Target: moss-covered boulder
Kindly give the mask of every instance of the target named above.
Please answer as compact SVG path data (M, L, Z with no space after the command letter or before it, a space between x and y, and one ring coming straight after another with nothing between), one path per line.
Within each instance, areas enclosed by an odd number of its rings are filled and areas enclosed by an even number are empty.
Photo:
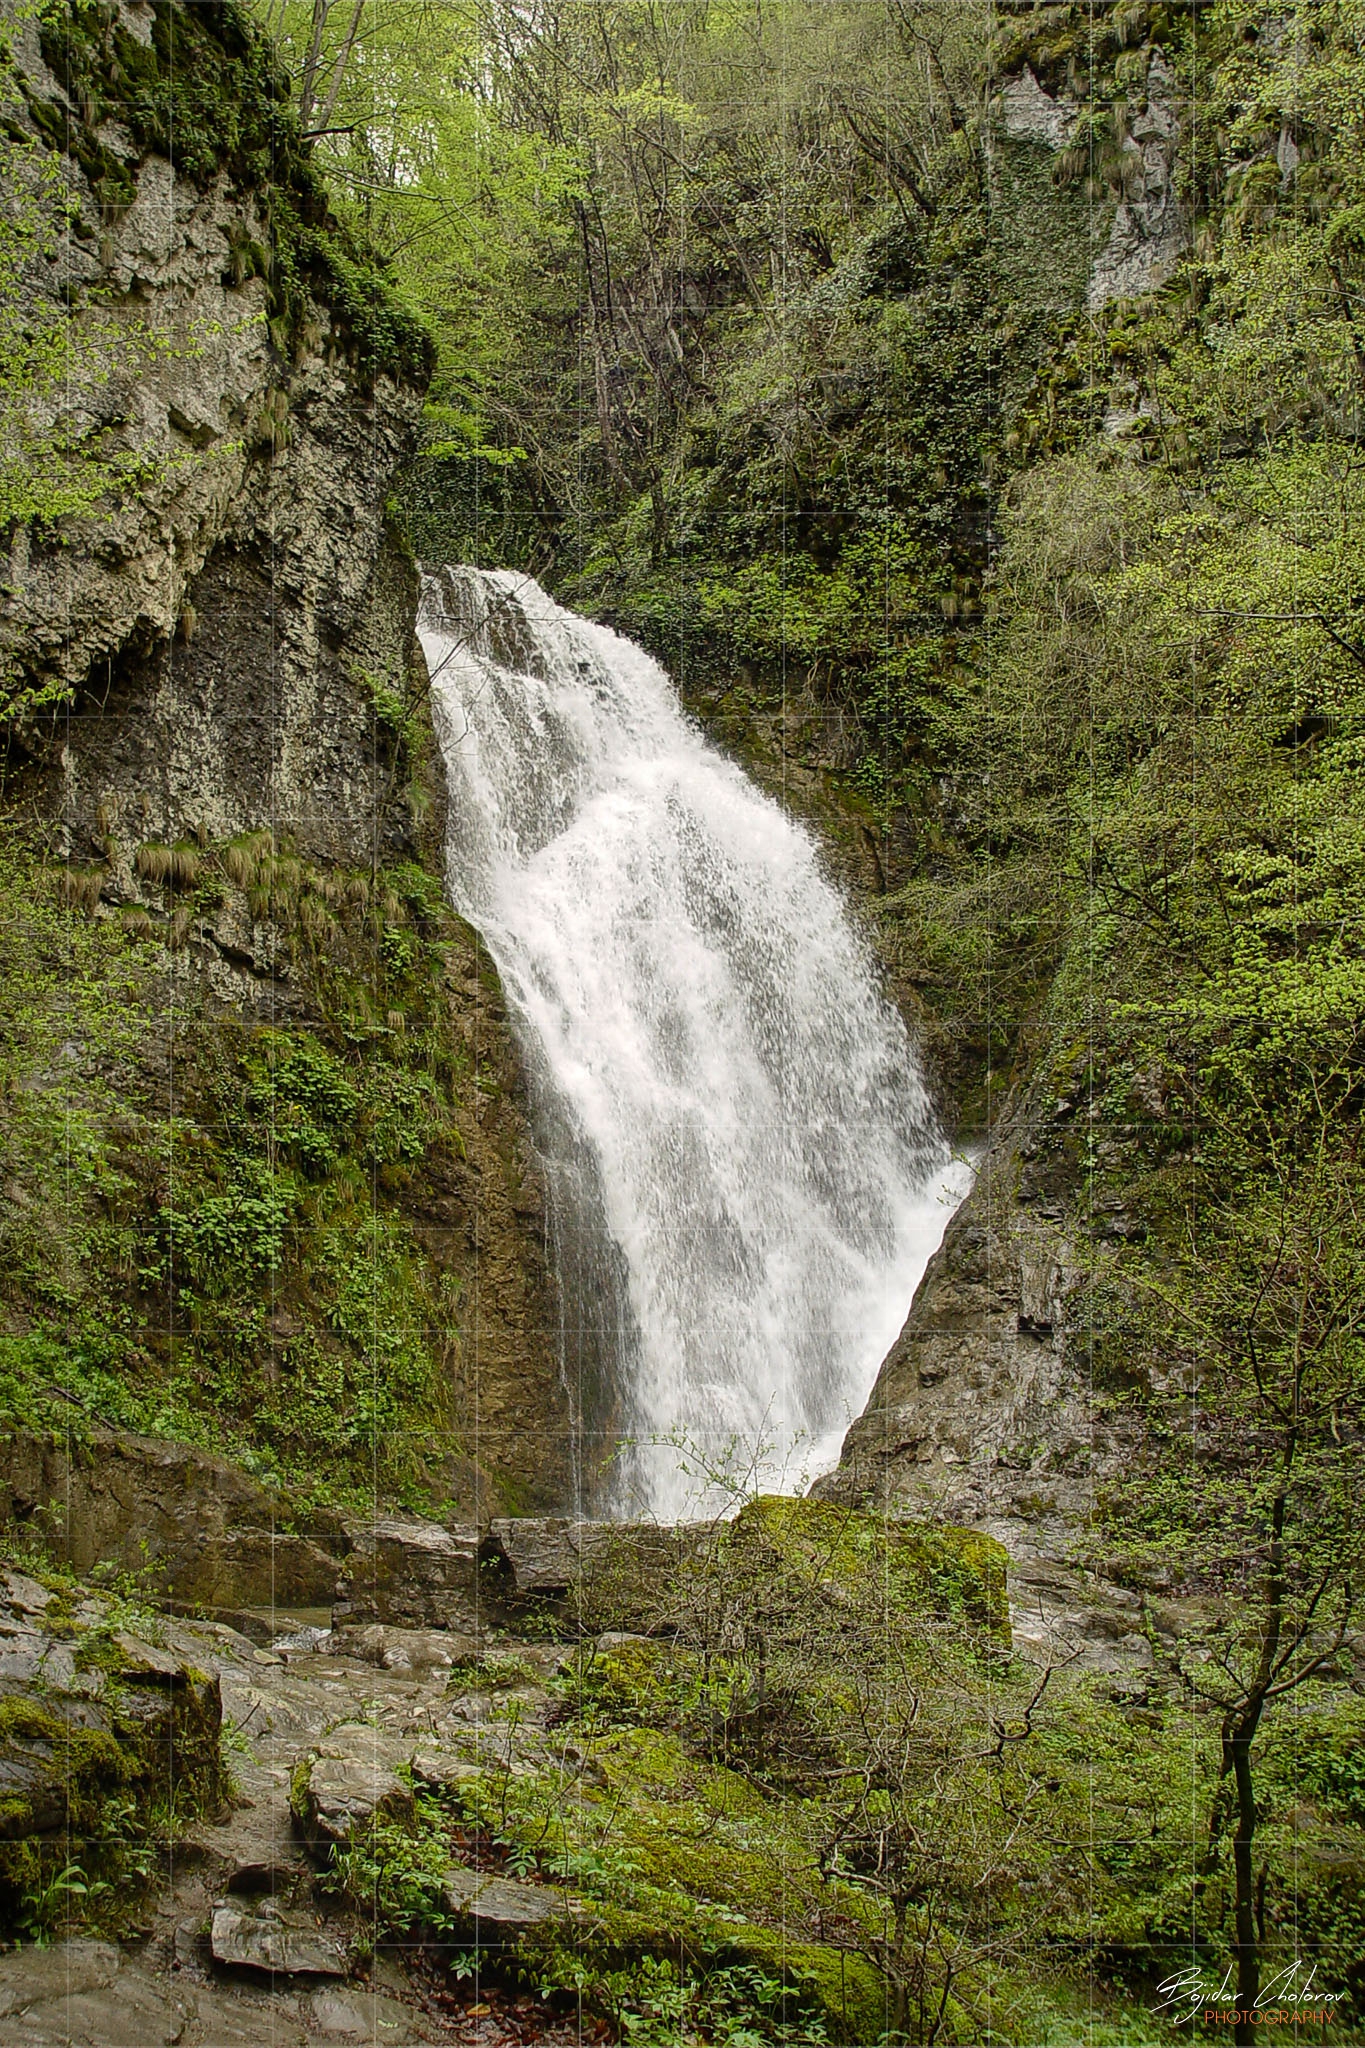
M701 1562L727 1578L752 1581L765 1576L790 1587L793 1595L822 1593L836 1606L876 1593L885 1603L888 1625L918 1617L957 1621L1008 1643L1007 1554L1000 1544L979 1531L855 1509L841 1502L785 1497L758 1497L718 1532L714 1559Z
M481 1549L485 1597L515 1620L532 1616L564 1635L595 1636L605 1631L674 1636L690 1641L759 1589L793 1610L812 1600L837 1611L875 1597L884 1603L887 1623L955 1620L1008 1644L1007 1556L1000 1544L976 1531L863 1511L841 1502L762 1495L745 1503L734 1518L671 1525L582 1521L565 1517L495 1520Z
M220 1747L221 1700L218 1682L157 1643L153 1617L129 1617L126 1603L92 1598L67 1580L42 1583L22 1572L0 1572L0 1931L38 1932L55 1884L81 1896L104 1895L120 1910L113 1888L132 1871L146 1868L149 1846L178 1819L218 1811L226 1789Z

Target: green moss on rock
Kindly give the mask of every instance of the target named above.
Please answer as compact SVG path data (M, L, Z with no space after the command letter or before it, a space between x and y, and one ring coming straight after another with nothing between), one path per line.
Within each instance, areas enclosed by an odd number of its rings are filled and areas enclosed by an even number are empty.
M425 385L434 364L434 345L425 324L399 302L372 253L361 248L333 215L290 100L289 81L277 66L267 40L238 0L156 0L151 43L144 46L123 27L118 10L100 0L68 0L68 6L43 14L42 53L76 111L72 116L32 95L29 108L42 135L81 164L107 225L130 205L137 191L130 171L100 140L97 130L107 120L123 122L143 149L167 156L180 176L206 188L221 176L261 200L268 224L269 247L244 240L232 252L233 282L256 270L269 281L272 336L285 353L297 351L306 336L310 296L331 313L335 341L366 379L383 374Z
M225 1781L221 1752L221 1701L218 1681L158 1655L139 1662L126 1645L117 1660L80 1655L90 1633L103 1641L99 1622L68 1639L63 1602L54 1598L40 1628L14 1621L0 1710L0 1934L42 1932L44 1915L56 1900L71 1908L79 1898L103 1919L117 1922L131 1898L127 1880L146 1871L155 1837L178 1820L217 1812L223 1800ZM167 1667L147 1676L150 1664Z

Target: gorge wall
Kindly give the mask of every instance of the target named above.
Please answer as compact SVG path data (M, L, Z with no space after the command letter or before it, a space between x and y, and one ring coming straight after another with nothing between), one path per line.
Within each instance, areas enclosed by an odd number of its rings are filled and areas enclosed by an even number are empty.
M29 270L28 289L56 305L74 297L95 355L71 418L110 474L99 518L15 527L0 633L31 704L9 742L11 929L27 926L46 1013L26 1028L9 1164L9 1339L36 1419L54 1373L97 1413L117 1381L127 1424L210 1434L282 1478L326 1460L345 1484L360 1484L378 1431L385 1492L459 1512L563 1503L572 1469L544 1208L513 1043L490 966L441 895L445 792L413 625L417 572L385 513L390 485L414 443L424 357L331 221L268 66L234 10L126 2L101 30L19 34L14 117L32 149L56 152L75 222ZM917 801L888 802L866 773L870 728L840 696L826 658L783 660L780 696L770 689L772 653L722 584L701 584L700 637L668 642L679 597L627 578L593 602L668 658L706 726L825 837L831 867L865 909L894 991L964 1127L991 1126L991 1151L825 1490L997 1525L1018 1542L1060 1544L1106 1459L1068 1305L1077 1291L1078 1099L1016 1017L994 1041L958 993L941 1000L895 904L960 836L953 787L919 725L906 738ZM1117 145L1117 195L1089 202L1051 175L1075 128L1076 48L1048 17L1013 57L995 107L991 258L941 256L879 228L819 290L881 335L893 319L914 332L915 350L831 375L832 421L877 456L893 388L953 473L910 482L960 497L934 664L944 673L979 612L989 515L969 477L997 386L1025 414L1057 322L1164 279L1186 233L1173 182L1179 122L1173 75L1157 39L1113 54L1141 107ZM93 1164L78 1188L51 1173L52 1144L76 1107ZM1014 339L966 332L962 306L1003 278ZM202 103L179 101L187 58L234 112L210 150ZM113 974L127 976L121 1036L106 1013ZM106 989L73 1016L71 989Z
M445 791L413 629L417 570L386 519L386 498L420 414L423 352L329 219L257 40L233 9L128 3L95 30L74 14L63 33L22 21L9 97L16 166L40 196L55 167L73 223L42 240L25 277L33 303L72 304L90 352L77 390L53 395L51 429L79 435L103 495L86 515L15 527L0 616L5 676L22 708L6 743L4 905L10 1074L0 1130L5 1156L1 1338L19 1420L68 1430L88 1412L225 1449L296 1491L361 1488L464 1514L565 1497L569 1458L540 1182L502 997L477 938L450 913L441 886ZM236 149L199 150L182 95L192 66ZM175 113L183 140L154 146ZM289 300L286 258L303 280Z

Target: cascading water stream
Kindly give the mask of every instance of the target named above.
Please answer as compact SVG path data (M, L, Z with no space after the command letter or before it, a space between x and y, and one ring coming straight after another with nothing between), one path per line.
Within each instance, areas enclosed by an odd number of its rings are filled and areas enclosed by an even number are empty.
M677 1516L702 1504L679 1443L722 1462L733 1447L774 1486L833 1463L843 1431L862 1405L965 1180L952 1167L900 1019L879 993L873 970L807 835L706 741L681 710L666 674L635 645L562 609L525 576L450 567L425 578L419 623L449 785L448 881L456 909L482 933L509 997L535 1089L565 1308L564 1361L585 1424L618 1453L605 1480L593 1452L584 1459L584 1491L615 1511Z

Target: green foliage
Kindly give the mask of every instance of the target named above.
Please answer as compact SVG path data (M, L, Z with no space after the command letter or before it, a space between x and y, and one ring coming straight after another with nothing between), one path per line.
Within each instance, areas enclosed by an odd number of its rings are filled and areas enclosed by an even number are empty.
M375 1929L397 1939L423 1934L449 1937L455 1927L441 1887L454 1859L451 1837L452 1815L438 1800L419 1794L416 1801L416 1827L409 1827L383 1815L376 1816L372 1826L342 1848L333 1852L324 1880L326 1887L360 1912Z
M0 1216L8 1329L0 1337L0 1395L13 1422L78 1440L94 1418L248 1455L263 1474L345 1492L372 1483L375 1446L385 1487L421 1489L425 1458L452 1436L450 1350L459 1337L458 1276L434 1268L403 1215L410 1180L425 1160L459 1157L474 1084L462 1046L453 1041L443 988L451 924L432 879L410 865L373 877L321 874L258 834L223 848L143 849L138 861L148 895L164 894L169 916L148 926L173 943L177 919L234 891L290 924L299 974L316 987L318 1010L285 1030L198 1022L164 1009L165 946L66 903L12 839L3 847L0 904L5 943L0 989L6 1051L0 1095L0 1149L9 1195ZM177 1111L161 1115L149 1077L168 1029L176 1031Z
M382 374L424 384L432 366L431 342L424 323L397 300L373 254L334 216L269 45L238 0L157 0L150 45L141 44L101 0L53 0L41 13L43 55L80 113L51 138L92 175L100 121L121 120L141 145L171 158L180 176L205 187L223 174L264 201L270 243L236 247L233 262L237 282L253 269L268 277L272 336L284 352L294 353L306 339L310 295L331 315L333 341L368 379ZM132 195L127 172L101 163L95 186L106 209L126 207Z

